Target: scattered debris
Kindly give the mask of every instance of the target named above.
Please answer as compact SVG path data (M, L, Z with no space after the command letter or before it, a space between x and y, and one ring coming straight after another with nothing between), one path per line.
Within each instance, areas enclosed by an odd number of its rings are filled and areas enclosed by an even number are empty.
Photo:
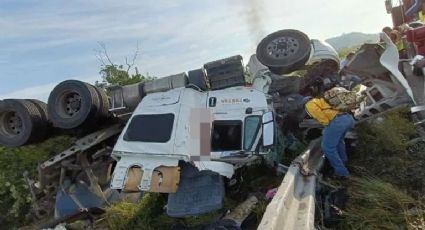
M266 195L266 199L269 200L273 199L273 198L276 194L278 190L278 188L272 188L274 189L269 189L271 190L267 191Z
M259 200L254 196L250 196L247 200L240 204L223 218L225 220L231 220L235 222L238 227L240 227L245 219L246 219L255 207Z

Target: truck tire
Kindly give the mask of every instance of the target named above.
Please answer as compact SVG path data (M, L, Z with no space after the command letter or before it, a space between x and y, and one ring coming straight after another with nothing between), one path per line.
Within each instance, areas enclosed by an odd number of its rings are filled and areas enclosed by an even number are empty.
M100 101L96 89L92 86L86 83L76 80L68 80L62 82L54 88L49 96L48 103L48 116L55 127L66 129L71 129L76 128L84 124L90 123L94 121L99 110L100 106Z
M101 88L96 86L92 86L96 91L97 95L99 99L99 109L97 114L96 117L101 117L103 118L108 116L109 112L109 100L105 90Z
M269 35L262 40L257 47L256 54L259 61L270 69L270 71L276 74L286 74L297 70L306 64L310 56L311 48L310 40L308 36L300 31L288 29L289 30L281 30Z
M208 89L206 81L206 77L204 71L201 69L196 69L188 72L188 83L194 85L198 87L202 90L205 91Z
M47 104L39 100L33 99L27 99L27 101L28 101L35 105L41 114L42 118L44 122L48 122L49 121L47 108Z
M29 99L25 100L33 104L38 110L41 116L41 122L42 124L38 130L39 135L40 137L39 141L44 140L48 135L51 127L51 123L49 120L47 108L47 104L39 100L33 99Z
M17 99L7 99L0 103L0 145L11 147L16 147L36 142L45 138L45 134L44 130L46 130L47 124L44 120L42 115L35 105L29 101Z

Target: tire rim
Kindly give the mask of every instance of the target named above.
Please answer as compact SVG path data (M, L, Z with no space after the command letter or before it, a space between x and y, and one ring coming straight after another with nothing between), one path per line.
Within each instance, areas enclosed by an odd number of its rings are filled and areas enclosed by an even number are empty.
M76 92L72 91L68 92L65 92L59 99L57 109L58 107L58 112L60 116L64 117L71 118L75 116L80 112L82 104L82 99L81 95Z
M274 59L286 59L294 55L298 52L299 47L299 43L298 40L292 37L280 37L273 40L268 44L266 48L267 50L267 54Z
M3 134L11 136L16 136L22 133L23 129L23 123L21 118L17 113L12 111L4 112L1 116L2 127L3 127L1 130Z

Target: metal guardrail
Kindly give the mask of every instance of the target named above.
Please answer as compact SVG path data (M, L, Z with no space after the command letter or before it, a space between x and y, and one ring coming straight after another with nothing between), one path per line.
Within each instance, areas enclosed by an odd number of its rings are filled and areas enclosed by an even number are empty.
M310 229L314 229L315 205L316 172L321 168L323 161L323 155L320 150L320 140L315 140L310 143L308 148L303 154L293 161L286 174L274 198L268 206L261 222L258 228L260 230L277 230L292 229L297 230Z

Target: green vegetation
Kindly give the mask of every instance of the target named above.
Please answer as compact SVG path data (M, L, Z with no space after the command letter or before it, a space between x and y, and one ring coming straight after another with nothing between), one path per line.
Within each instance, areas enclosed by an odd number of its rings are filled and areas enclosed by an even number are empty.
M106 222L106 226L110 229L122 230L131 229L144 229L148 230L161 229L169 229L173 223L165 217L158 218L163 212L163 208L166 203L165 198L159 194L154 194L148 193L141 199L139 203L133 203L124 201L111 206L112 207L107 208L106 213L101 221L102 222Z
M37 171L37 165L56 153L62 151L69 146L71 139L66 136L57 136L37 145L33 145L17 148L8 148L0 147L0 222L3 229L9 229L26 224L30 219L26 216L28 215L31 202L31 196L27 184L24 179L23 174L26 170L28 172L30 177L35 178Z
M196 217L178 218L180 219L170 217L165 214L166 196L161 194L153 193L146 193L139 203L133 203L124 201L113 205L107 208L104 217L97 222L97 227L107 227L108 229L121 230L133 229L156 230L168 230L177 225L189 226L190 227L212 222L218 219L221 215L220 211L202 215ZM234 208L233 204L226 203L225 207L230 205Z
M255 215L256 219L257 220L261 221L265 212L266 212L267 207L269 204L271 202L265 199L259 199L259 201L256 205L253 211L254 215Z
M348 192L350 197L346 208L343 213L343 218L340 229L424 229L425 223L424 193L425 189L424 183L425 171L425 142L410 144L409 140L415 137L415 128L409 118L408 111L399 110L367 123L361 124L356 128L358 139L356 151L350 156L349 168L354 177L347 184Z
M135 51L131 60L125 57L125 64L117 64L110 58L106 48L106 44L100 43L99 42L100 50L97 50L97 57L101 64L100 70L99 72L102 78L102 82L96 82L96 86L120 86L133 84L146 81L152 80L155 78L148 75L150 74L143 75L139 73L138 69L135 65L139 52L138 45Z
M101 67L100 73L103 79L103 83L109 85L121 85L119 86L133 84L150 80L154 79L153 78L149 76L146 77L142 75L138 72L137 68L135 68L135 73L129 73L129 69L124 69L124 65L109 64Z
M343 211L344 219L340 229L424 229L425 213L422 204L407 194L391 184L375 178L355 178L350 181L349 197L350 196L349 206Z
M409 117L408 111L401 110L397 110L383 117L375 119L368 123L361 124L357 127L356 131L358 135L358 150L363 157L368 157L368 153L372 152L377 155L380 155L386 153L388 155L392 153L406 153L407 143L416 133L415 128Z
M425 173L424 169L425 165L425 149L417 148L414 151L414 146L409 146L409 140L415 137L415 128L409 119L407 111L395 111L382 118L377 119L367 124L362 124L357 127L357 133L359 137L357 151L352 157L352 165L356 166L355 171L360 175L373 175L382 180L390 183L408 191L414 196L418 196L425 193L424 183ZM415 145L424 144L420 142Z

